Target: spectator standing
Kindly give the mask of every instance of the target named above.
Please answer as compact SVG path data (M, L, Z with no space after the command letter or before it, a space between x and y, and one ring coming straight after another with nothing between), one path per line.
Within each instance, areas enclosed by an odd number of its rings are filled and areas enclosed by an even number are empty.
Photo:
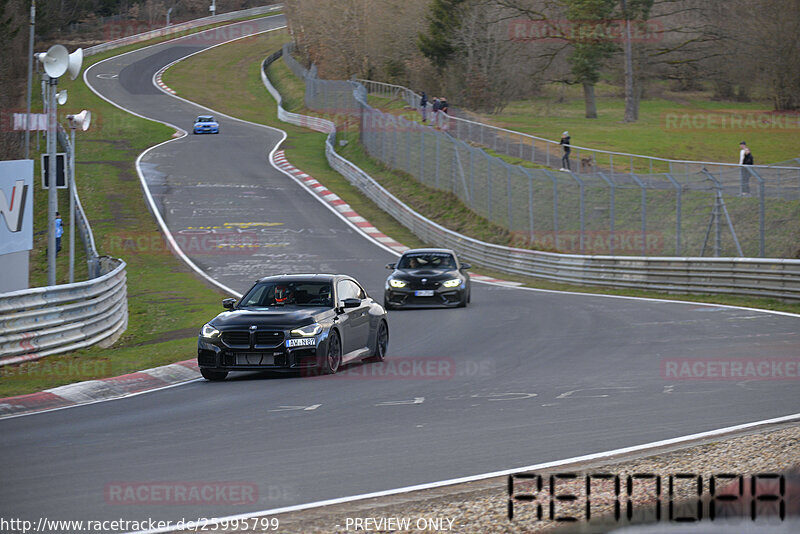
M439 97L434 97L432 104L432 123L434 126L438 126L438 115L440 108L440 102Z
M56 246L56 255L61 249L61 240L63 233L63 228L62 219L59 212L56 213L55 224Z
M425 123L427 119L427 107L428 101L426 93L423 91L421 94L420 104L422 117L422 122Z
M747 146L745 141L741 141L740 145L739 165L753 165L754 160L749 148ZM742 167L740 170L741 179L740 194L743 196L750 194L749 182L750 172L746 169Z
M568 131L563 131L560 143L563 147L564 152L562 158L562 166L561 171L570 171L570 164L569 157L571 150L570 144L571 140Z

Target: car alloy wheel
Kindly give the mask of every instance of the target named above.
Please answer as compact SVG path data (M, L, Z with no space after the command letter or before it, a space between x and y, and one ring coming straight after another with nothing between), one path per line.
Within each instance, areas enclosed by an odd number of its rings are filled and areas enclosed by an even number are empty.
M385 322L381 321L379 325L376 337L376 344L372 359L373 361L380 362L385 360L388 343L388 329Z
M326 374L335 374L340 366L342 357L340 340L338 334L334 331L332 331L329 338L327 347L326 356L323 365L322 371Z

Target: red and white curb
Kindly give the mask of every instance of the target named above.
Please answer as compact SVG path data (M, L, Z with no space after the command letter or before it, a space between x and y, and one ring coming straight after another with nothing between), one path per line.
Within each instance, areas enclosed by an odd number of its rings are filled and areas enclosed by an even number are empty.
M196 360L192 359L120 376L81 382L65 385L35 393L0 399L0 419L7 417L64 408L84 404L120 398L167 387L200 378L199 369Z
M174 90L169 87L163 82L162 77L163 74L169 66L173 64L169 64L158 71L155 76L154 79L157 85L163 90L173 95L178 94Z
M289 163L282 149L274 153L273 161L276 166L300 180L312 191L329 204L345 218L364 232L371 238L385 246L399 253L403 253L410 248L385 235L363 217L356 212L344 201L338 196L330 191L311 176ZM503 280L476 274L470 274L470 278L478 281L511 286L518 286L522 283Z

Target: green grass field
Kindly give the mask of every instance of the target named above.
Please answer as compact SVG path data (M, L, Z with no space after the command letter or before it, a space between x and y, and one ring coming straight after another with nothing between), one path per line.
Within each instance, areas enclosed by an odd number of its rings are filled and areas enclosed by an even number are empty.
M77 133L76 181L80 198L91 224L100 254L123 258L127 263L127 281L129 322L128 329L112 349L92 348L14 366L0 367L0 397L29 393L73 382L118 375L195 357L196 336L200 326L221 310L220 300L225 295L201 281L179 260L166 250L164 240L145 202L134 164L136 157L145 149L170 138L174 130L163 125L136 117L120 110L96 96L83 82L82 78L72 81L66 76L59 81L59 88L68 89L69 101L59 109L59 121L64 124L66 115L88 108L94 116L89 131ZM31 253L31 287L47 284L46 245L46 214L47 192L42 190L40 178L34 180L35 219L34 224L34 248ZM68 196L65 190L59 190L59 209L66 224L57 266L58 283L67 282L68 232ZM85 58L84 68L114 55L165 40L158 39ZM76 281L85 280L87 272L82 243L76 234ZM40 177L37 153L31 155L36 163L35 177ZM31 147L37 148L33 138Z
M753 152L757 164L775 163L800 156L800 115L788 113L773 113L768 102L745 103L713 101L711 92L677 93L662 91L661 96L641 100L638 122L624 124L624 103L617 88L600 84L597 89L598 119L585 119L581 87L551 88L538 98L512 102L498 115L475 114L483 122L553 140L559 142L562 131L569 130L573 144L590 148L673 159L738 163L740 141L745 140Z

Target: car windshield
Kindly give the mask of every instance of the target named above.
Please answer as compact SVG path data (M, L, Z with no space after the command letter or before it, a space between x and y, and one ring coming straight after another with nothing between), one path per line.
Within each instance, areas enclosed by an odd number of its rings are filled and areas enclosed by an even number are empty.
M424 253L413 253L404 255L398 263L397 268L400 269L456 269L456 264L455 259L452 254L447 253L429 252Z
M277 306L290 306L294 307L313 306L332 307L331 283L322 281L293 281L273 281L260 283L254 286L240 301L239 308L263 308Z
M214 122L214 121L213 117L207 116L201 116L196 119L196 122Z

